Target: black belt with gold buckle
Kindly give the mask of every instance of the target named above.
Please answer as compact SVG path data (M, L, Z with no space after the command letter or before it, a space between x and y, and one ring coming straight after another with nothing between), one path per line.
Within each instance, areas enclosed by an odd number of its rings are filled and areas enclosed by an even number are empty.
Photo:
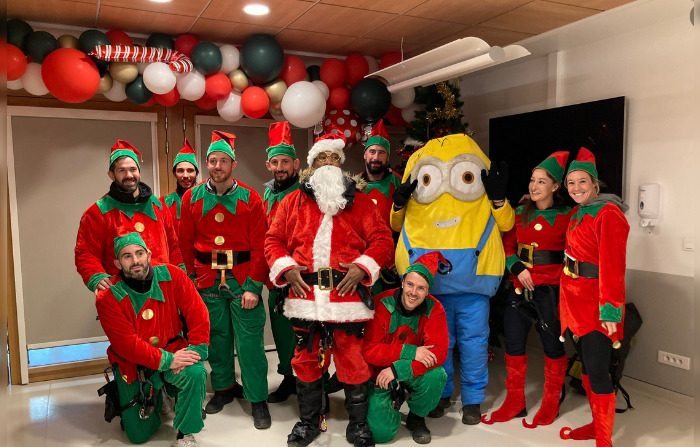
M532 246L519 245L518 250L518 258L530 268L534 265L561 264L564 257L564 250L549 250L527 249Z
M598 265L590 263L581 261L574 259L569 256L565 256L564 264L565 268L565 274L573 278L581 277L594 279L599 277Z
M309 273L301 273L301 276L305 283L309 285L318 285L319 290L331 290L345 277L346 273L330 268L321 268L317 272Z
M235 265L241 264L250 261L250 251L239 251L235 252L232 250L213 250L210 252L201 252L197 251L195 256L198 261L204 264L210 264L212 269L217 270L224 270L231 269Z

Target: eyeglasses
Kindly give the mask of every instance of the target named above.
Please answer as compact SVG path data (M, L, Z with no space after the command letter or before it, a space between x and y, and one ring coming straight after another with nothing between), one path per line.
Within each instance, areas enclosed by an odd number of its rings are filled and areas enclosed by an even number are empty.
M338 162L342 159L341 158L337 153L327 152L321 152L316 158L316 160L320 162L324 162L328 160L329 159L333 162Z

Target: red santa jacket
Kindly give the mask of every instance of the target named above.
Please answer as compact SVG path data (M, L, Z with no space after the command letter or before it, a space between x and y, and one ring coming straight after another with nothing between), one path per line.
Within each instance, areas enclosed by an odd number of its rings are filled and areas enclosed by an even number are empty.
M563 266L563 253L565 246L565 235L571 215L571 208L567 206L543 210L533 209L529 221L525 223L524 206L520 206L516 210L515 223L514 227L503 235L503 242L506 258L506 266L511 273L511 279L516 288L523 288L517 278L517 273L521 272L524 268L528 268L530 272L535 285L559 285L560 278ZM562 255L556 263L546 264L539 264L535 262L532 267L526 267L522 260L518 257L518 243L532 245L535 252L539 250L554 251L561 251Z
M395 191L401 183L401 177L394 172L389 170L383 179L378 181L371 181L367 180L367 175L363 173L363 178L368 182L363 191L377 206L382 218L390 229L390 216L393 203L393 196Z
M263 206L266 211L268 228L275 216L275 215L281 201L291 193L299 189L299 183L298 181L294 183L286 189L275 193L273 189L274 185L274 179L265 184L265 189L263 197ZM265 284L268 289L275 288L271 281L267 277Z
M447 357L448 347L448 329L444 307L430 294L417 309L416 315L405 316L396 308L401 297L401 288L384 291L375 297L375 317L366 325L363 351L366 362L374 369L373 378L384 368L391 366L400 382L423 375L429 368L415 360L416 349L420 346L433 346L430 350L436 355L437 363L433 368L443 365Z
M151 196L146 202L131 204L119 202L109 195L105 195L85 211L80 221L75 248L75 265L84 282L90 290L94 291L98 282L119 272L114 263L115 258L113 241L115 237L133 231L139 232L152 254L152 263L183 264L177 236L169 212L165 210L157 197Z
M180 245L188 271L196 273L195 286L200 289L212 287L218 279L218 271L211 269L211 262L203 263L196 259L197 253L209 253L213 250L233 250L233 252L250 252L250 261L233 265L232 274L245 291L261 295L262 286L267 274L267 265L265 261L263 250L264 239L267 228L266 218L260 195L248 186L239 181L229 193L220 196L208 190L206 182L193 187L183 195L181 208L180 235Z
M265 256L270 267L270 279L277 288L287 284L284 273L294 266L299 265L308 268L304 273L312 273L324 268L344 270L339 263L355 263L368 274L362 282L369 287L377 280L381 266L386 266L393 256L393 243L390 230L381 221L377 208L365 194L355 190L353 201L333 216L321 212L312 193L299 189L282 201L265 239ZM284 313L286 317L312 321L341 322L365 321L372 318L373 312L363 304L359 295L355 293L340 297L334 284L333 290L320 290L318 286L313 286L306 298L297 298L290 295L285 302ZM355 188L355 183L350 181L350 188Z
M572 277L564 273L561 277L560 300L560 314L562 333L568 328L577 336L582 336L592 331L597 330L607 335L601 326L601 321L623 322L625 295L626 246L629 229L629 225L623 213L617 205L609 202L597 202L590 205L577 207L570 221L566 235L566 254L576 260L598 265L598 278ZM622 337L622 327L618 327L618 332L611 337L613 341Z
M145 294L148 296L140 309L134 308L137 294L117 275L111 278L114 284L111 288L97 292L96 305L101 324L111 344L107 351L110 364L116 363L122 376L127 383L132 383L136 378L136 366L140 365L150 369L163 371L169 368L172 361L172 353L186 347L199 353L203 361L207 359L210 327L207 309L187 275L180 269L172 265L153 265L154 274L151 290ZM187 326L187 339L182 337L183 317Z

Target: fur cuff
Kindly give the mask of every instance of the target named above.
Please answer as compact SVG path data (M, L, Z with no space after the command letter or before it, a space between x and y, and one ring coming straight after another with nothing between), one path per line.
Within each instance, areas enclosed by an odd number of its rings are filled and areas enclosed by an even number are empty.
M362 285L371 286L375 283L379 276L380 271L380 267L374 259L366 255L362 255L352 261L353 264L357 264L361 268L367 273L367 278L362 281Z
M272 283L277 287L283 287L287 284L286 280L282 276L289 268L298 265L291 256L283 256L274 261L270 269L269 278Z

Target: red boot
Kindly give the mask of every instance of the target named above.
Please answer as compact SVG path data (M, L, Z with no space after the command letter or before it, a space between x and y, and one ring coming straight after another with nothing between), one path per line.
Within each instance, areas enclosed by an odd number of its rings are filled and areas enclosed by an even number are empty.
M615 393L601 394L591 393L590 401L593 415L593 422L595 430L596 447L612 447L612 435L614 422L616 398Z
M500 408L491 413L490 420L486 415L482 415L481 421L486 424L492 424L496 422L503 422L508 421L516 417L526 417L525 396L524 390L527 366L527 355L515 356L505 355L505 356L507 377L506 378L506 397Z
M527 428L534 428L540 425L548 425L552 423L559 413L560 402L562 394L562 389L566 375L566 371L568 364L568 359L565 355L556 359L545 357L545 368L544 372L545 380L541 405L530 425L524 418L522 421L523 426Z
M567 427L563 427L560 431L560 438L563 439L582 440L595 439L595 431L593 422L574 429ZM582 384L590 405L592 392L589 377L587 374L582 374Z

